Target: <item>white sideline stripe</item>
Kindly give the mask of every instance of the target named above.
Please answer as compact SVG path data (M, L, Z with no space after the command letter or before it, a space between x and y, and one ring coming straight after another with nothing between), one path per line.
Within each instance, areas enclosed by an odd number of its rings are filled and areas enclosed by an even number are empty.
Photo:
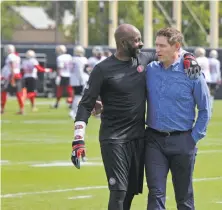
M198 151L197 154L201 154L212 153L222 153L222 150L201 150L203 151Z
M4 164L8 164L10 162L7 160L0 160L0 165Z
M33 167L63 167L72 166L74 165L70 162L54 162L52 163L48 163L36 164L30 165ZM81 162L81 166L101 166L103 165L102 162Z
M217 202L214 203L221 204L222 204L222 201L219 201Z
M69 120L58 120L54 121L48 120L24 120L26 121L21 121L21 123L28 124L59 124L68 123L71 121Z
M193 182L198 182L209 181L222 180L222 176L218 176L220 177L213 177L199 178L193 178ZM167 182L171 182L173 181L169 179L168 181L167 179Z
M208 181L221 180L222 180L222 176L218 177L214 177L204 178L194 178L193 181L196 182Z
M216 142L214 143L206 143L202 144L202 147L217 146L221 146L222 145L222 141L220 144L220 142Z
M50 124L48 125L53 124L59 124L70 123L70 120L68 119L66 120L58 120L54 121L50 120L29 120L19 121L19 123L28 124ZM13 121L7 120L1 120L1 123L10 124L8 123L13 123Z
M91 198L93 196L91 195L86 195L84 196L80 196L68 197L68 199L72 199L72 200L76 199L80 199Z
M80 187L68 189L51 190L46 191L30 192L22 192L18 193L10 194L1 195L1 198L9 198L18 197L26 195L33 195L40 194L57 193L63 192L76 191L92 190L99 189L105 189L108 187L106 186L93 186L89 187Z
M47 162L33 161L27 161L15 162L11 162L8 160L0 160L0 166L3 165L30 165L34 167L48 167L47 164L52 164L52 166L58 166L55 164L61 164L61 166L70 166L67 164L71 164L72 165L71 161L69 162L62 160L56 160L52 162L46 163ZM103 165L100 157L91 157L86 159L87 163L82 161L83 165L97 166ZM41 166L42 164L44 166ZM39 164L40 166L38 166ZM99 161L101 162L98 162Z
M7 198L20 197L26 195L33 195L40 194L57 193L61 192L76 191L92 190L99 189L107 189L107 186L90 186L88 187L80 187L68 189L51 190L46 191L30 192L22 192L11 194L5 194L0 196L2 198ZM217 180L221 180L222 178L222 177L210 177L208 178L199 178L193 179L194 182L209 181ZM145 183L144 185L146 185Z

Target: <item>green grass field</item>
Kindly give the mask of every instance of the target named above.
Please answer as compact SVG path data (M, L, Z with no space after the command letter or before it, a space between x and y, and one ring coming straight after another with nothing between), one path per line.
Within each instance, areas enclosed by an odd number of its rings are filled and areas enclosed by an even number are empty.
M47 99L37 99L39 111L35 113L30 112L29 102L26 105L26 115L22 116L14 115L18 108L15 99L10 99L7 104L5 113L2 117L1 144L1 202L3 210L103 210L107 209L108 195L109 195L104 171L101 161L100 149L98 139L98 132L100 120L92 117L89 122L86 135L86 141L88 162L79 170L73 167L70 161L71 145L73 134L73 122L68 116L68 108L64 105L64 99L61 106L58 110L49 109L49 103L53 103ZM194 175L194 184L196 207L197 210L218 210L222 209L222 101L215 101L213 116L208 128L207 137L198 143L199 148L196 163ZM144 193L134 199L132 206L132 210L145 210L147 201L147 187L144 181ZM167 209L176 209L173 189L171 180L169 175L167 190Z

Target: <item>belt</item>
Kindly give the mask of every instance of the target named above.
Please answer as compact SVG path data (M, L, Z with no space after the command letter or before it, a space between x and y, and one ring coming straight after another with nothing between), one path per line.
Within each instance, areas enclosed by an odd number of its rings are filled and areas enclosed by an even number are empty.
M182 133L184 133L190 131L191 131L191 129L186 131L173 131L169 132L159 131L155 129L148 127L148 130L151 130L152 132L165 137L169 136L178 135Z

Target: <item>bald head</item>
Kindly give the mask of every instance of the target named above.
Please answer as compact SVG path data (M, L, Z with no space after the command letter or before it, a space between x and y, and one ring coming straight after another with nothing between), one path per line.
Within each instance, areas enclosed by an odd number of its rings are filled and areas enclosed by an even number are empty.
M121 24L116 30L114 35L115 37L116 43L118 43L121 39L125 38L124 39L132 38L136 35L134 34L138 34L139 33L140 35L140 31L134 26L129 24Z
M126 59L136 58L137 56L140 52L140 50L143 46L143 44L141 38L141 34L139 30L134 26L129 24L122 24L116 29L115 33L115 37L117 52L117 57L121 59L121 58Z

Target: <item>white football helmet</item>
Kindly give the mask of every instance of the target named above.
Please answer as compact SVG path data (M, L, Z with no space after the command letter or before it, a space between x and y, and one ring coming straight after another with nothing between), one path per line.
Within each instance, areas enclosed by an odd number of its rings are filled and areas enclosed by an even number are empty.
M57 55L65 54L67 51L66 47L63 45L59 45L56 47L56 51Z
M102 47L98 46L95 46L94 48L93 46L92 53L95 57L96 56L99 54L103 55L103 51Z
M211 50L209 54L210 57L213 58L217 59L218 57L218 52L215 50Z
M195 53L196 57L202 57L206 55L206 52L204 48L200 47L199 47L195 49Z
M15 46L13 45L7 45L4 47L4 51L5 55L8 55L12 53L15 53Z
M35 58L36 56L35 52L32 50L28 50L26 53L26 58L30 59L31 58Z
M74 55L79 56L84 56L85 54L85 50L82 46L78 45L79 46L75 46L73 51Z

